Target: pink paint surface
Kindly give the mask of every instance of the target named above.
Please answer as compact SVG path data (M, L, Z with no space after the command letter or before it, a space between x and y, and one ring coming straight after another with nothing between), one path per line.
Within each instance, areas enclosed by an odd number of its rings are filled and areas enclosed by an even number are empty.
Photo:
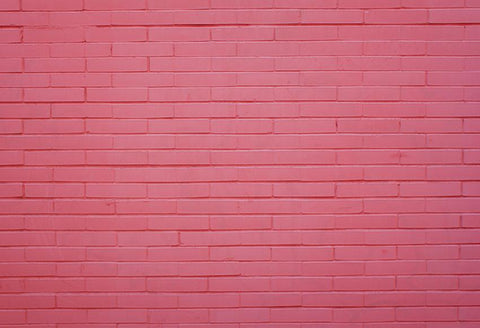
M480 323L480 0L0 0L0 328L143 328L474 328Z

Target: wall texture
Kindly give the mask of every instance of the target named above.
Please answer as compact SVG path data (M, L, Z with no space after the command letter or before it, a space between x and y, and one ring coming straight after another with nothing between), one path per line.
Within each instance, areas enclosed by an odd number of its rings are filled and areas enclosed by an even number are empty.
M0 328L141 328L474 328L480 323L480 0L0 0L0 277Z

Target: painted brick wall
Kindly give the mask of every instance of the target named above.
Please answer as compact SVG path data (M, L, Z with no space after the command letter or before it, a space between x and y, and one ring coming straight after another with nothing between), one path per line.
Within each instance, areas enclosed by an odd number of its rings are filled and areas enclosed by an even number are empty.
M0 0L0 8L0 328L141 328L474 328L480 323L480 0Z

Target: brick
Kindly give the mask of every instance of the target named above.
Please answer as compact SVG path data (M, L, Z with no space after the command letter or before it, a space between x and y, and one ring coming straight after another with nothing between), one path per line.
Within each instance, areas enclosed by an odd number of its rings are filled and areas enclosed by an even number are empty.
M112 74L112 85L116 87L147 87L164 86L168 86L173 85L174 78L173 75L168 74L136 73L128 72L130 73L116 73Z
M80 198L84 197L84 187L81 183L73 184L67 184L63 183L59 184L50 184L31 183L25 185L24 188L25 197L32 198Z
M426 55L426 41L392 41L387 44L385 42L377 41L366 41L364 50L365 54L370 56L375 55L385 56L386 55L407 55L411 56L416 55ZM422 60L422 58L410 57L405 57L404 60L415 60L419 59ZM406 75L401 72L397 72L401 75Z
M10 198L10 197L14 198L19 197L23 195L23 187L21 183L14 183L12 184L3 184L3 185L0 189L0 193L1 197Z
M0 32L0 39L2 42L3 43L16 43L21 42L21 33L20 29L15 29L11 28L13 29L2 29Z
M458 246L454 245L437 245L433 246L402 246L398 247L398 258L401 259L411 260L432 259L454 259L458 258L459 252Z
M57 26L79 26L100 25L103 23L111 23L110 14L103 12L96 12L96 13L81 11L74 11L72 12L55 12L49 13L50 19L50 24ZM84 49L84 45L77 45Z
M82 102L85 100L84 91L82 88L74 88L68 87L70 88L24 88L24 98L25 102Z
M127 292L142 291L146 291L146 285L145 278L137 278L133 277L123 278L114 277L116 278L108 277L106 278L89 278L85 279L85 290L93 292L120 292L118 291Z
M112 117L112 110L110 105L106 104L94 104L78 103L74 104L52 104L52 118L77 118L98 117L102 118L103 117Z
M103 0L99 1L93 0L86 0L84 6L86 10L121 10L142 9L146 9L145 1L141 0L131 1L124 1L126 0L121 1Z
M17 324L22 324L26 323L26 311L24 310L1 310L0 313L2 316L2 318L0 322L2 324L8 325Z
M239 40L273 40L275 30L270 27L236 27L232 28L228 27L218 27L211 29L211 36L212 40L220 41Z
M395 87L374 87L376 88L368 87L340 87L338 90L338 99L342 101L350 101L354 100L369 101L394 101L400 99L400 89Z
M81 72L85 71L85 62L83 59L75 58L68 58L46 59L32 58L30 59L25 59L25 71L28 72Z
M46 247L40 247L36 248L27 248L25 251L25 257L27 261L81 261L86 259L85 254L85 250L81 248L77 247L64 247L60 248Z
M414 71L410 72L407 71L403 72L390 72L375 71L371 72L363 72L363 80L365 85L394 85L392 86L401 85L425 85L425 75L421 72Z
M172 105L166 105L162 106L161 110L157 110L158 106L153 104L131 103L120 103L116 104L113 104L112 112L112 116L116 118L161 118L172 117L174 109ZM104 115L103 117L109 117Z
M115 42L138 41L146 41L147 37L147 32L146 28L128 27L88 27L85 32L86 42Z
M333 184L311 183L288 183L286 184L273 184L273 195L276 197L332 197L334 194L334 188Z
M303 292L302 303L305 306L357 306L363 303L363 296L359 293L346 292L330 291L324 292Z
M386 259L395 259L395 248L390 246L370 246L366 247L350 246L335 246L335 258L339 260L363 260Z
M325 229L330 229L334 227L334 222L332 218L327 215L323 216L313 215L290 215L286 216L273 216L273 226L275 229L282 230L298 229L299 230L314 230L322 228Z
M146 56L154 56L158 57L163 55L164 56L168 56L173 55L173 47L171 44L160 42L136 43L131 42L127 43L116 42L116 43L112 45L112 55L122 57L139 56L137 57Z
M149 28L148 37L150 41L206 41L210 39L210 31L208 27L162 27L161 28L153 27Z
M148 11L143 10L135 11L126 11L115 11L111 12L112 25L132 26L145 25L168 25L173 24L174 20L174 13L170 11ZM137 4L128 2L128 5L139 5L137 1Z
M67 215L61 216L63 215L55 216L55 217L44 215L45 216L34 217L27 217L25 220L25 228L29 230L42 230L46 231L51 230L72 230L72 231L85 229L85 221L82 219L75 219Z
M58 74L51 74L51 82L52 86L56 86L63 87L71 85L71 86L82 87L86 86L91 87L107 87L112 85L111 80L110 74L100 73L90 73L86 74L82 73L73 73L71 74L67 73L65 74L62 73Z
M58 307L63 308L70 308L74 307L83 308L88 308L94 306L97 308L105 308L112 307L116 304L115 296L107 294L99 294L95 295L83 294L63 294L56 297L58 303Z
M17 58L3 58L0 62L0 71L3 73L13 73L11 72L17 73L22 71L22 60ZM18 79L19 78L17 74L13 75ZM6 87L10 86L11 85L6 85Z
M109 58L87 58L87 70L93 72L121 72L125 71L130 72L142 72L147 70L147 59L138 57L125 59L120 57L113 57Z
M365 23L370 24L390 24L394 25L403 24L423 24L427 23L427 20L432 21L431 16L427 16L432 13L426 10L418 9L396 9L392 10L370 10L366 11L365 18Z
M207 101L211 100L210 89L205 87L194 87L190 88L186 87L177 87L173 88L150 88L148 91L148 100L155 102L174 102L197 101Z
M329 277L303 277L295 279L295 281L290 277L276 277L271 280L272 291L301 291L305 292L322 291L326 291L331 290L332 286L332 279Z
M122 165L143 164L147 164L148 160L148 152L144 151L107 151L103 152L93 151L87 151L86 154L86 163L90 164L99 165ZM112 127L118 129L115 125Z
M215 309L209 310L209 316L211 321L216 322L268 322L270 318L270 312L266 309L256 309L254 308L250 309L247 308L243 309L237 309L233 310L227 309Z
M107 232L58 232L57 235L58 241L58 245L71 246L110 246L115 245L116 241L115 234Z
M151 308L173 308L177 306L177 296L171 295L162 295L146 293L125 293L127 294L122 294L117 297L119 308L144 308L146 307Z
M274 93L274 89L269 87L214 87L211 91L211 96L212 100L217 101L271 101L275 99Z
M84 132L84 124L83 120L55 119L51 119L47 120L28 120L24 122L24 133L27 134L75 134Z
M360 279L357 277L334 277L333 281L333 285L335 290L348 291L360 291L371 290L380 291L393 290L395 287L395 281L393 277L365 277Z
M212 260L221 261L234 260L238 261L259 260L270 260L270 249L263 247L214 247L210 249L210 255Z
M160 71L164 72L177 71L188 71L192 72L199 71L210 71L212 59L207 57L151 57L150 60L150 71Z
M3 11L12 11L19 10L20 8L20 1L18 0L7 0L1 3L3 4L0 6L0 10Z
M55 263L32 263L24 262L20 263L12 262L8 262L0 264L2 280L4 276L5 277L36 277L53 276L56 270L55 267Z
M85 34L83 29L79 28L60 28L38 29L26 28L28 29L24 29L23 36L23 41L29 43L57 43L72 42L70 43L79 42L85 42ZM35 3L41 4L41 2L37 2Z
M418 196L416 197L425 196L457 196L461 194L461 188L460 183L446 182L447 183L437 182L428 182L410 183L406 182L400 184L400 196Z
M146 196L146 186L139 184L115 184L111 185L99 184L87 184L86 187L86 197L103 198L141 198Z
M348 24L363 23L363 12L359 10L303 10L301 13L301 23L322 24Z
M285 40L286 41L280 41L273 43L266 41L250 42L246 42L238 44L237 48L237 52L239 56L245 57L254 56L259 56L276 57L283 56L298 55L300 50L298 44L289 42Z
M18 88L2 88L2 99L0 99L0 102L20 102L24 99L21 99L26 97L22 96L22 89Z
M439 308L407 308L400 308L396 309L396 315L399 321L408 321L417 320L418 318L422 318L422 320L435 321L455 321L457 318L457 309L452 307L452 308L445 307Z
M337 39L337 28L328 26L317 26L313 27L279 27L275 29L275 39L283 41L284 40L330 40Z

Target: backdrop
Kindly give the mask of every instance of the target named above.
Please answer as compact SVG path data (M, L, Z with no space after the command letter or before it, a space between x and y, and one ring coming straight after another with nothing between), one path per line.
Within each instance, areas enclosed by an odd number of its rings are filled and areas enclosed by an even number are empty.
M159 328L471 328L480 326L480 0L0 0L0 328Z

